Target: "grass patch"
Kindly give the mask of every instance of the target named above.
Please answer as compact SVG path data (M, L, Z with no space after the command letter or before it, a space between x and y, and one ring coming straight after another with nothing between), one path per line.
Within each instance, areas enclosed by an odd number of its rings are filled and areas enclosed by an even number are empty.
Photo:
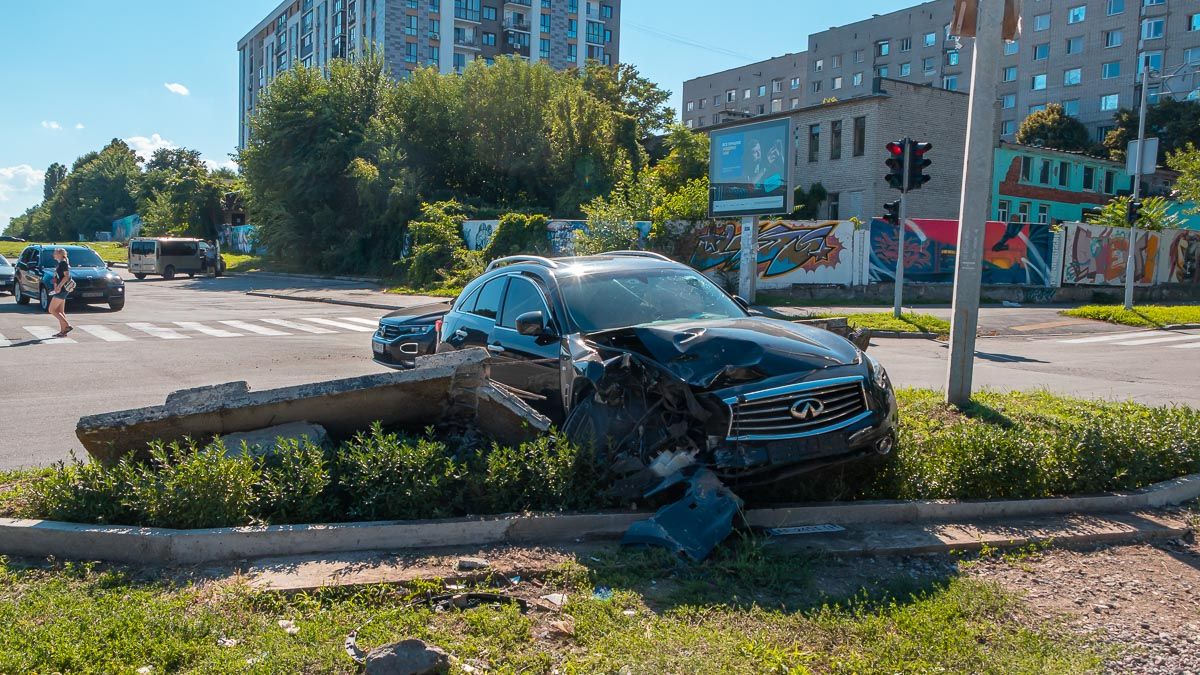
M1173 306L1155 305L1136 306L1131 310L1126 311L1122 305L1089 305L1065 310L1060 313L1067 316L1097 320L1122 325L1145 327L1160 327L1183 324L1200 324L1200 305L1177 305Z
M449 298L455 298L462 293L462 287L456 286L440 287L442 286L435 286L423 288L417 288L406 285L390 285L390 282L385 281L385 285L384 292L388 293L404 295L419 295Z
M121 569L69 563L50 570L25 569L0 560L0 672L130 672L147 665L157 672L358 672L341 648L345 635L358 627L358 645L368 648L416 636L438 646L477 669L516 672L860 673L869 672L1075 673L1098 669L1103 655L1056 624L1038 620L1015 596L990 583L958 578L895 582L896 592L823 603L805 562L769 551L752 541L726 548L704 564L682 566L665 555L630 551L568 564L539 587L526 582L509 591L531 599L548 592L564 592L569 597L561 612L538 611L522 614L512 605L437 613L414 601L441 585L423 582L404 587L370 587L290 595L256 594L237 584L174 585L162 582L140 582ZM290 636L277 622L292 620L300 631ZM594 594L599 585L612 593Z
M903 312L900 318L896 318L890 310L886 312L860 313L814 313L804 318L833 318L846 317L850 326L856 329L869 329L881 331L909 332L914 333L926 333L940 335L948 334L950 330L950 323L933 315L913 312Z
M757 291L754 305L773 307L891 307L890 303L873 300L854 298L828 298L824 299L800 298L784 293L779 293L767 291ZM948 305L947 301L930 300L919 298L905 301L905 305Z
M113 262L127 262L128 257L127 248L118 242L52 242L61 245L70 245L87 246L95 250L100 257L106 261ZM0 242L0 255L4 256L13 262L27 246L37 243L49 243L47 242Z

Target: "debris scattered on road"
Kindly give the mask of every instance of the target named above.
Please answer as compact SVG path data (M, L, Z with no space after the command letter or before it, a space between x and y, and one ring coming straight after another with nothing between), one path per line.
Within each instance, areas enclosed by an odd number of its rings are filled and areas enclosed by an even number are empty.
M516 604L522 613L528 612L528 602L521 598L497 593L477 592L447 594L427 597L416 601L414 604L428 604L435 612L444 612L454 609L472 609L480 606L489 605Z
M622 544L659 546L697 561L702 560L732 532L734 518L739 512L743 503L710 469L698 468L671 475L645 496L651 497L686 485L682 498L659 509L652 518L631 524L622 540Z
M562 593L551 593L553 594L543 595L540 599L545 601L556 608L561 608L565 603L567 599L567 595Z
M472 571L489 568L490 564L488 560L481 558L469 558L460 558L457 562L456 569L459 571Z

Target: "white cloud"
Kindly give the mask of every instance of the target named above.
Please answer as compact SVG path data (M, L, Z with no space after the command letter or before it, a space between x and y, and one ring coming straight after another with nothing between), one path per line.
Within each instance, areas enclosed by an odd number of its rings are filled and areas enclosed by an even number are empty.
M41 200L44 173L27 164L8 167L0 167L0 231L8 225L10 218L20 215L29 207Z
M203 161L210 171L214 171L218 169L229 169L236 172L238 171L238 166L236 162L230 159L221 161L217 161L205 158Z
M41 121L41 125L44 129L55 130L60 130L61 126L58 121L46 120Z
M155 151L162 148L167 148L169 149L179 147L170 140L164 139L159 133L154 133L150 137L142 136L136 136L124 139L134 152L144 160L150 159Z
M85 127L85 125L81 123L76 123L75 127L73 127L77 130L83 130Z
M186 96L190 95L190 90L182 84L178 83L164 83L165 88L172 93L182 96Z

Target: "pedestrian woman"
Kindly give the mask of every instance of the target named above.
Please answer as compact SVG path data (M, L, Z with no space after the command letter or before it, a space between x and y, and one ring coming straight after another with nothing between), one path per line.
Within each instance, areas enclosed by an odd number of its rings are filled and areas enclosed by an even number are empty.
M66 337L73 328L67 321L65 309L66 299L71 289L76 285L71 278L69 261L66 250L62 248L55 248L53 256L57 262L54 277L54 286L49 305L49 313L56 318L59 324L59 332L53 337L60 338Z

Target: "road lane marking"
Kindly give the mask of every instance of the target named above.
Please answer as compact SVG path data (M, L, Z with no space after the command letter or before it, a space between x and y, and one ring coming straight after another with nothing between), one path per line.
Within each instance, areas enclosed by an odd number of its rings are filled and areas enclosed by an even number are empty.
M1141 337L1141 338L1166 336L1171 334L1162 331L1144 332L1140 332L1130 331L1130 332L1100 336L1062 340L1056 341L1065 344L1078 344L1124 340L1134 337Z
M375 328L370 328L355 324L336 321L321 318L305 317L301 317L305 321L312 322L358 332L374 332Z
M62 344L75 343L76 341L70 338L58 338L52 337L58 332L57 329L45 326L23 326L24 329L31 334L43 344Z
M11 342L7 339L0 333L0 347L7 347L11 345Z
M336 331L331 330L324 328L302 324L295 322L279 319L261 319L261 321L286 328L314 334L336 334Z
M134 339L118 332L106 326L98 325L81 325L76 327L102 340L109 342L125 342L134 341Z
M1195 342L1191 342L1186 344L1178 345L1170 345L1171 348L1182 349L1195 349L1200 348L1200 341Z
M185 329L192 330L215 337L222 338L241 337L245 335L237 333L216 328L210 328L198 322L177 322L175 324Z
M377 320L374 321L360 318L348 317L338 317L343 320L348 321L359 323L372 327L372 329L377 329L379 324Z
M1160 343L1184 341L1185 340L1200 340L1200 334L1178 334L1165 337L1159 337L1115 343L1116 345L1125 346L1135 346Z
M242 330L249 332L267 336L287 336L292 334L260 326L243 321L230 320L228 321L220 321L220 323Z
M1077 325L1088 323L1087 321L1079 320L1060 320L1056 321L1051 321L1047 322L1012 326L1011 329L1017 331L1025 332L1029 331Z
M190 336L180 334L172 329L155 325L150 323L138 322L134 322L125 324L134 329L145 333L154 337L167 340L190 339Z

